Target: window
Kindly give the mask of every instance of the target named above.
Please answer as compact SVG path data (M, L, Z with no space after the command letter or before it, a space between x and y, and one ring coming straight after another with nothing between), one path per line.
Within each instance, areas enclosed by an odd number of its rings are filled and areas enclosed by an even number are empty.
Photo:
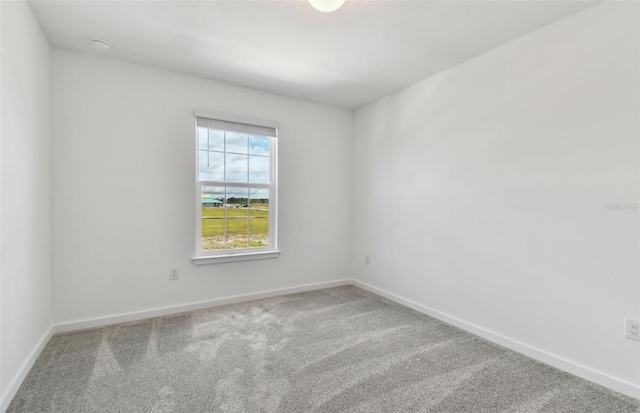
M224 115L205 115L196 111L196 153L197 159L196 182L197 227L196 254L193 259L195 264L203 264L241 260L277 257L277 151L277 127L267 122L247 121Z

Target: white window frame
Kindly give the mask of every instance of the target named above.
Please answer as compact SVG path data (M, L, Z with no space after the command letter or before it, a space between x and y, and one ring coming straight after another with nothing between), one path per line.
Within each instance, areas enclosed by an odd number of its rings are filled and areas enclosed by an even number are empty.
M203 118L276 129L276 135L279 125L275 122L226 114L196 110L194 114L195 148L195 182L196 204L196 251L192 259L194 265L212 264L228 262L273 258L277 258L280 253L277 246L278 186L277 138L270 138L270 183L266 184L260 183L248 183L220 181L208 181L199 179L199 144L197 118ZM269 188L269 245L264 247L212 250L214 251L202 251L202 188L207 186L247 188Z

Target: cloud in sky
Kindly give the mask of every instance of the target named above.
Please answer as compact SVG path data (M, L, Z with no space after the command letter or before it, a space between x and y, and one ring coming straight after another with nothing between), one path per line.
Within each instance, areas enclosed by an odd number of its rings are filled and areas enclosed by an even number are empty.
M262 136L249 136L249 153L256 155L264 155L268 156L270 153L270 138Z
M216 181L262 183L269 183L270 169L270 161L268 157L260 156L229 154L225 154L220 152L200 151L199 152L199 180Z
M204 128L198 128L199 149L213 151L223 151L241 154L245 154L269 156L270 152L270 137L241 134Z
M199 179L202 180L234 182L269 183L270 171L270 138L266 137L211 130L204 128L198 128L199 146ZM222 148L226 148L226 154Z
M269 198L269 189L263 188L243 188L233 187L233 182L269 184L270 178L270 137L249 135L204 128L198 128L199 164L199 180L226 182L229 185L216 187L210 186L203 187L203 196L218 199L227 199L232 197L257 199L264 198Z

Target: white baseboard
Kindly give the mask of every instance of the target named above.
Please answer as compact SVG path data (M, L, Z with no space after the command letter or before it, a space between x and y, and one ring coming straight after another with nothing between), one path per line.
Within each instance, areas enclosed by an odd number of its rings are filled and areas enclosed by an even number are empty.
M432 317L457 327L507 348L587 380L634 398L640 399L640 386L630 382L617 378L605 373L566 359L484 328L415 302L358 280L351 280L352 284L373 293Z
M29 354L27 358L22 364L13 379L11 380L6 389L0 398L0 412L4 413L26 377L28 373L31 369L47 343L54 333L54 329L51 325L36 344L36 345Z
M351 284L351 279L344 279L333 281L309 284L248 294L234 296L179 305L158 308L103 317L60 323L54 325L55 333L66 332L98 327L120 323L141 320L149 318L174 314L224 305L289 294L347 285Z

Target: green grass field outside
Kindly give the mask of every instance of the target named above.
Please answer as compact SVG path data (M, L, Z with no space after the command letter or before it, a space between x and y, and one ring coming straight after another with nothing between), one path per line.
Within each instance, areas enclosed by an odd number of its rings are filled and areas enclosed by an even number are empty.
M222 207L206 207L202 209L202 250L212 250L225 248L225 223L226 221L226 248L268 247L269 229L269 217L268 204L257 204L251 208L235 207L226 208ZM225 220L225 209L227 219Z

